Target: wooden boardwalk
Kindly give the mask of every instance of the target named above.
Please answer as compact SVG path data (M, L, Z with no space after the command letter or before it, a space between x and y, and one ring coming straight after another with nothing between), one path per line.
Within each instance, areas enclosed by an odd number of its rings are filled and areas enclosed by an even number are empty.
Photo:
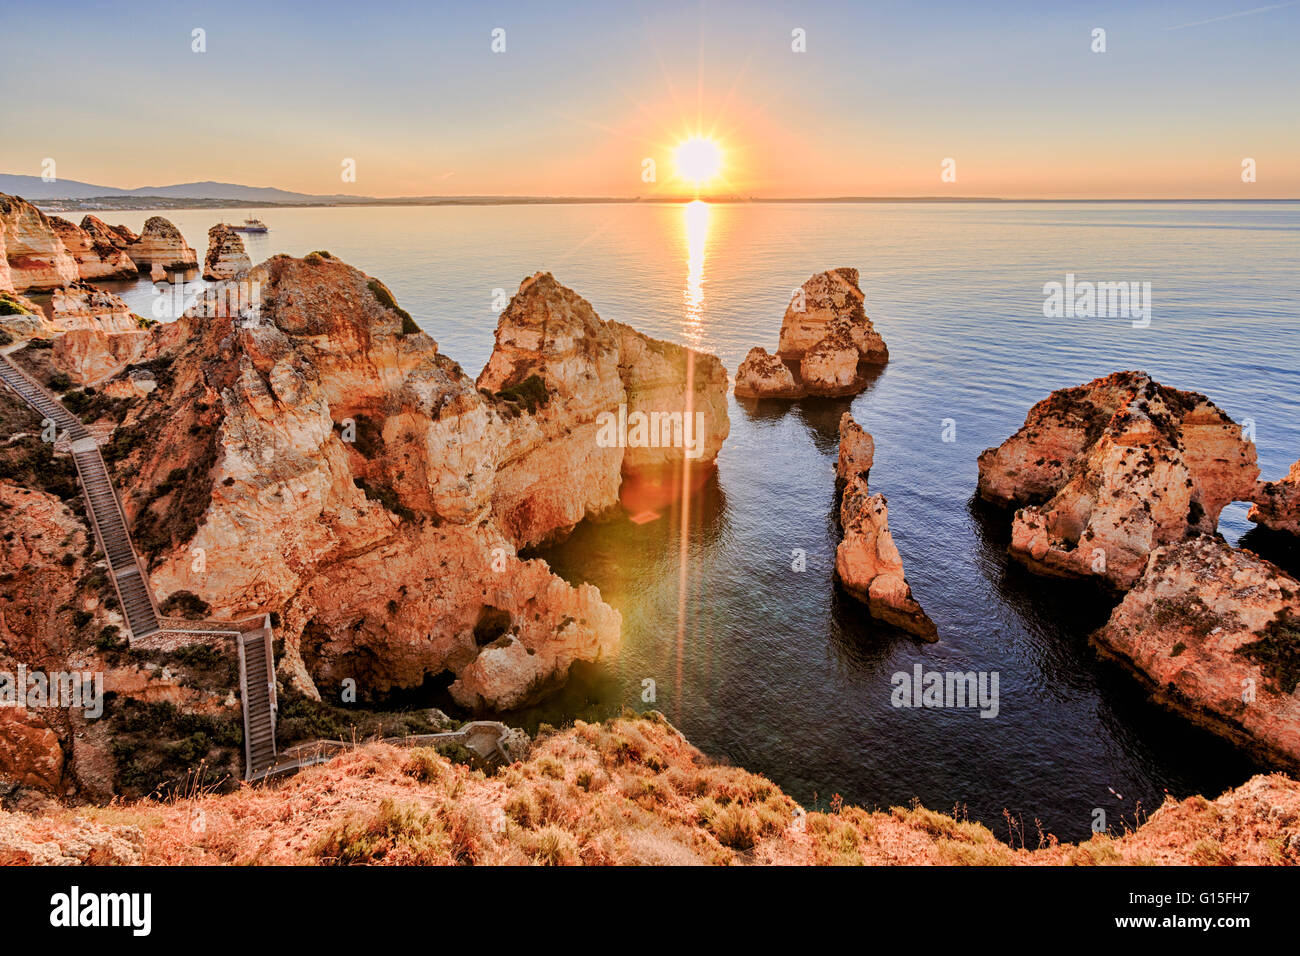
M269 614L253 620L254 627L246 627L247 622L181 622L161 619L144 564L133 546L122 506L98 446L82 422L5 355L0 355L0 381L59 431L59 440L66 442L75 463L94 537L106 560L132 643L174 632L233 637L238 645L247 779L275 765L277 757L275 733L276 694L272 645L273 639Z

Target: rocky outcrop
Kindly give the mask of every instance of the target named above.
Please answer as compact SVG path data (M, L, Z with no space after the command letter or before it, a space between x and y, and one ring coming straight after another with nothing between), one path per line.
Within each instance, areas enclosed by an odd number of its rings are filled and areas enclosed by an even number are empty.
M129 308L121 298L83 282L53 292L53 324L57 333L51 357L55 367L69 375L77 384L94 385L114 376L141 357L150 340L145 324Z
M3 225L5 250L10 278L9 285L14 291L20 292L49 290L75 282L80 276L76 261L64 245L47 216L34 206L21 198L0 193L0 221Z
M50 338L54 332L54 326L45 315L42 309L25 296L15 292L0 291L0 330L12 341L31 338Z
M203 275L205 279L217 281L232 278L252 268L252 264L239 234L226 225L219 223L209 229L209 243L205 258Z
M585 517L615 509L623 481L679 480L686 461L701 477L711 468L730 428L726 407L726 371L715 357L647 337L624 324L602 321L586 300L544 272L525 279L498 323L494 353L476 381L478 388L492 397L492 407L510 421L493 486L492 507L503 533L518 546L536 544L570 530Z
M887 501L884 495L869 493L868 474L874 453L874 445L870 435L854 422L847 411L840 422L841 439L837 475L843 486L839 517L843 536L836 550L835 577L849 594L865 604L871 615L926 641L937 641L937 628L915 599L905 577L902 560L889 528Z
M871 435L854 420L850 412L843 412L839 425L839 448L836 469L837 480L847 483L859 475L865 482L874 463L874 441Z
M1287 532L1293 535L1300 535L1300 461L1296 461L1285 477L1277 481L1261 483L1254 498L1254 503L1248 515L1249 519L1268 529Z
M140 330L141 323L122 298L85 282L77 282L56 290L52 293L52 321L57 331L68 331L80 329L90 329L108 332L135 332Z
M1000 446L986 450L979 457L979 495L1000 505L1025 505L1014 516L1010 553L1041 574L1094 576L1124 589L1138 579L1152 550L1198 532L1214 532L1222 508L1231 501L1252 499L1259 472L1254 445L1242 438L1242 429L1204 395L1168 388L1141 372L1119 372L1079 387L1059 390L1032 408L1023 427Z
M124 225L110 226L94 215L85 215L80 224L80 228L87 233L94 243L106 243L124 251L128 249L131 244L139 240L139 235Z
M174 224L161 216L154 216L145 221L144 228L137 241L131 243L127 249L127 253L141 274L149 272L155 265L160 266L168 273L187 272L198 268L197 255Z
M740 398L797 398L807 396L838 396L855 394L867 385L867 368L888 362L888 349L864 310L857 269L841 268L813 275L795 294L783 318L777 354L773 357L760 347L752 348L736 373L736 395Z
M520 560L517 547L558 533L602 505L615 503L625 449L597 444L594 416L622 400L634 409L666 403L685 352L583 313L565 331L560 313L586 304L550 279L526 284L503 328L500 345L481 390L399 308L383 284L328 256L276 257L251 272L261 299L238 317L212 313L203 302L179 321L159 328L143 361L166 372L120 428L123 443L138 447L122 465L136 475L126 506L160 598L182 589L198 594L220 618L276 609L286 648L281 672L307 692L335 696L343 680L355 680L362 700L449 673L453 697L468 707L502 709L533 701L563 680L574 660L601 660L619 647L621 619L592 586L571 587L537 560ZM726 433L722 366L697 355L694 396L707 424L698 444L706 462ZM553 309L534 355L522 342L534 306ZM644 465L673 459L652 447ZM584 473L585 455L602 464ZM592 476L602 498L581 483ZM196 548L206 559L196 572Z
M58 216L50 216L49 220L55 232L76 261L80 278L86 280L134 278L137 274L137 269L124 250L103 236L94 237L75 224Z
M1296 772L1300 761L1300 583L1249 551L1234 549L1218 538L1202 535L1158 549L1151 556L1144 573L1093 639L1103 654L1127 665L1150 686L1155 700L1229 740L1263 761Z

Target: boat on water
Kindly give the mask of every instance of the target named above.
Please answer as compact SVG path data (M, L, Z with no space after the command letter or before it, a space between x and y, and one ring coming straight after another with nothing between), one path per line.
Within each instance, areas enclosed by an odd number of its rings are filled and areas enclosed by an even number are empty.
M265 223L258 219L246 219L243 225L231 225L230 227L233 231L248 233L267 233L269 228Z

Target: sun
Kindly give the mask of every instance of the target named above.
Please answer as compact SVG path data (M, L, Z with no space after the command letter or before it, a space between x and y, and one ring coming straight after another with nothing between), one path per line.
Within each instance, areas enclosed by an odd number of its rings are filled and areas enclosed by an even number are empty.
M673 157L677 172L680 177L698 187L707 183L717 176L722 167L722 152L717 143L706 137L694 136L679 144L674 151Z

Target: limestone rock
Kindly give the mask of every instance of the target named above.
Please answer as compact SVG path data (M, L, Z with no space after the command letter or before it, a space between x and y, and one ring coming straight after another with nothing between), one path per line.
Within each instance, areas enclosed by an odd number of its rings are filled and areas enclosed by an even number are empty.
M82 281L53 292L53 323L57 332L51 357L54 366L67 374L78 384L95 385L116 375L142 355L151 337L121 298Z
M874 452L873 439L845 412L840 423L841 444L837 473L845 483L840 508L840 520L843 536L836 550L835 577L850 594L865 604L872 616L898 627L926 641L937 641L937 628L915 599L905 578L902 559L889 530L887 500L882 494L870 494L867 478Z
M888 349L863 308L864 296L860 289L857 269L841 268L817 274L807 280L794 296L783 318L777 354L773 357L761 349L752 349L736 373L736 396L742 398L798 398L808 396L837 396L857 394L867 383L866 368L888 362Z
M74 282L80 277L77 262L64 245L47 216L33 205L18 197L0 193L0 219L5 233L5 250L10 277L9 284L16 292L51 290Z
M75 224L58 216L50 216L50 222L55 232L76 261L80 278L86 280L133 278L137 275L137 269L124 250L102 235L93 237L87 232Z
M1300 767L1300 669L1300 583L1249 551L1233 549L1219 538L1202 535L1157 549L1151 556L1143 574L1092 640L1104 654L1127 665L1149 685L1156 701L1242 747L1258 759L1294 772Z
M187 272L198 268L197 255L174 224L159 215L148 218L138 239L127 247L127 253L141 273L149 271L156 265L161 266L168 272Z
M790 369L778 356L768 354L762 347L755 346L749 352L737 370L736 377L735 393L738 398L799 398L805 394L801 384L796 382Z
M91 329L109 332L137 332L142 326L123 299L88 283L80 281L54 291L52 298L52 321L56 330L62 332L77 329Z
M498 322L494 352L475 384L494 397L494 407L511 422L492 500L502 530L519 546L535 544L571 529L585 517L615 508L623 478L654 480L665 474L678 477L685 459L701 476L711 469L729 430L726 371L716 357L648 337L621 323L603 321L584 298L557 282L549 273L539 273L525 280Z
M97 217L89 214L84 216L80 224L80 228L89 235L93 243L107 243L123 251L127 250L131 244L139 240L139 235L124 225L110 226Z
M874 462L874 441L871 435L854 420L850 412L844 412L839 423L839 451L836 469L838 479L846 482L857 476L861 476L865 481Z
M219 223L209 229L209 243L205 259L203 277L209 280L220 280L229 279L252 268L252 264L239 234L226 225Z
M1203 395L1164 387L1142 372L1119 372L1079 387L1059 390L1032 408L1023 427L1000 446L986 450L979 457L979 495L1002 505L1026 505L1014 515L1010 552L1038 573L1097 577L1123 589L1137 580L1152 550L1196 532L1214 532L1222 508L1231 501L1252 499L1259 471L1254 445L1242 438L1241 428Z
M587 497L564 474L578 509L550 497L560 449L533 447L544 430L518 403L485 397L427 334L413 331L383 284L330 257L276 257L258 267L260 300L241 314L210 313L205 301L178 321L156 329L147 358L166 359L169 374L124 425L154 437L130 459L140 491L126 505L141 540L165 532L172 543L153 555L152 581L159 594L188 589L212 605L215 616L234 618L264 610L279 610L286 655L278 665L310 694L353 678L364 699L450 671L456 698L472 708L499 709L531 701L562 682L573 661L607 658L620 646L621 616L589 585L574 588L551 573L544 561L519 559L516 539L504 533L496 501L514 501L540 536L580 517ZM610 346L608 373L618 383L618 329L592 328ZM187 477L174 494L153 501L147 493L178 470ZM547 424L557 436L582 427L577 414L566 424L557 400ZM572 409L591 402L592 382L575 378ZM207 554L206 569L195 573L190 549L199 547ZM528 483L534 470L545 478L532 489L537 505L530 508ZM514 481L513 498L499 498L497 485ZM609 473L616 493L620 450ZM512 454L534 458L512 470Z
M1296 461L1285 478L1276 481L1261 483L1254 498L1254 503L1248 515L1250 520L1272 530L1289 532L1294 535L1300 535L1300 461Z
M0 290L0 330L7 334L12 341L33 338L49 338L55 333L55 328L38 305L20 293Z

